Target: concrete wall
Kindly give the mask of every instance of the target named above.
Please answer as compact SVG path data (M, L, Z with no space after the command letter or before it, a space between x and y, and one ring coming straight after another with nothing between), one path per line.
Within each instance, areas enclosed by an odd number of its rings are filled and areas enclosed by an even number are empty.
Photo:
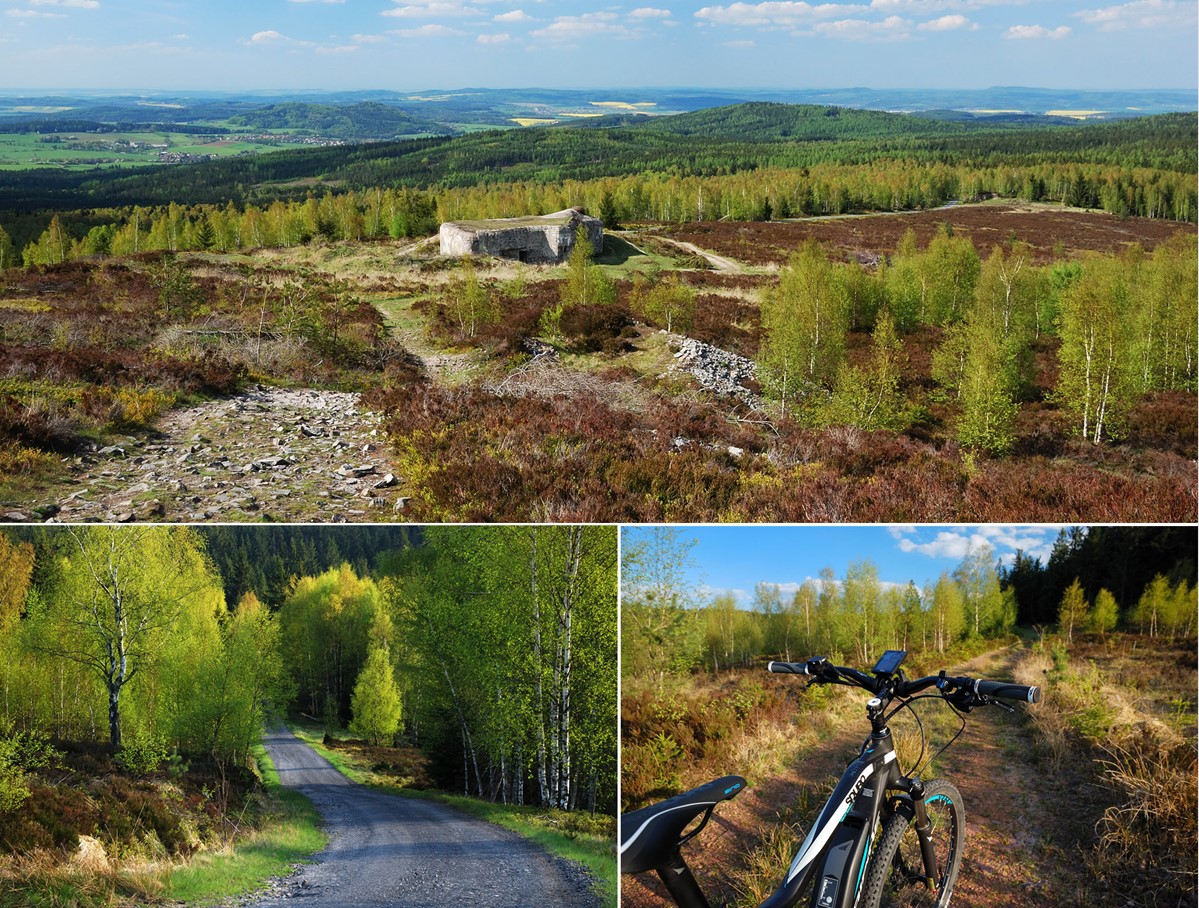
M565 262L573 248L578 227L584 226L595 255L602 251L603 240L602 222L598 219L570 210L546 216L470 222L445 222L439 232L441 254L450 256L489 255L540 264L553 264Z

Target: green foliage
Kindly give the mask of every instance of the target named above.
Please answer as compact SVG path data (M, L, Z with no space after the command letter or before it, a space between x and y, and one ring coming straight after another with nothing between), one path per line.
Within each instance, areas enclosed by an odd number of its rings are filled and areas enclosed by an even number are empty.
M151 278L157 289L162 312L165 317L189 317L193 308L201 301L202 296L185 264L172 254L167 254L151 272Z
M1006 452L1015 440L1015 422L1020 408L1016 400L1018 341L1005 339L992 327L981 321L971 321L960 335L965 347L959 391L962 410L956 426L957 439L963 446L982 449L998 454Z
M763 294L761 304L762 342L758 359L759 373L767 393L779 400L785 412L788 401L806 396L834 381L844 353L848 314L844 289L837 272L821 245L810 239L782 270L778 287Z
M75 663L102 683L107 708L110 743L115 751L122 745L122 696L127 686L144 674L156 677L162 659L166 678L184 678L204 656L217 634L217 615L224 607L220 588L194 531L186 528L142 527L78 527L60 531L58 542L64 565L52 589L43 589L42 605L25 629L31 650ZM153 700L140 704L135 700L133 706L149 723L153 718Z
M1086 620L1088 611L1088 606L1080 581L1076 578L1074 582L1068 587L1059 606L1058 615L1058 621L1059 631L1065 635L1068 642L1072 640L1073 631L1077 627L1081 628Z
M18 262L12 240L8 233L0 225L0 271L14 267Z
M473 262L468 258L458 272L453 275L447 285L444 304L462 336L469 338L474 337L480 327L493 324L499 320L500 308L491 291L481 285Z
M61 757L60 753L50 746L44 734L34 731L17 731L10 723L0 719L0 814L17 809L30 795L26 773L50 765Z
M57 213L36 242L31 244L24 249L22 255L23 262L26 267L53 265L67 260L71 247L71 238Z
M1119 612L1117 603L1113 595L1106 589L1100 589L1087 615L1086 628L1089 632L1098 633L1103 635L1115 629L1119 618Z
M1077 431L1085 439L1097 444L1106 438L1118 438L1123 433L1124 421L1133 400L1135 377L1131 355L1132 319L1135 311L1128 263L1113 259L1091 257L1085 263L1081 276L1062 293L1058 332L1062 341L1059 349L1060 379L1054 395L1064 408L1073 414Z
M377 746L392 741L400 726L401 712L400 691L395 680L388 647L384 644L372 647L355 684L351 699L352 719L350 729L356 734L362 735Z
M649 322L659 325L669 332L687 333L693 327L696 307L695 292L689 285L680 280L678 274L672 274L647 286L643 284L637 287L633 304L634 310Z
M121 747L115 758L119 766L130 775L143 776L155 773L168 756L168 746L165 737L146 729L139 729L123 737Z
M567 265L567 276L560 293L560 303L562 307L582 307L609 304L615 301L615 288L604 269L592 263L594 253L585 227L580 227L576 234L575 241Z
M347 564L313 577L302 577L296 581L278 613L283 658L295 682L299 707L310 715L327 719L333 727L340 727L350 716L351 681L358 676L367 658L370 631L384 607L378 586L373 580L361 577Z
M873 346L871 358L865 366L857 367L842 363L838 370L833 392L821 409L820 420L825 423L850 425L869 430L902 430L908 421L904 409L904 399L899 389L904 360L903 345L896 332L894 322L886 311L878 317L872 337Z
M628 676L649 674L657 677L660 684L667 674L688 671L702 656L703 632L697 614L691 607L691 591L684 583L683 574L691 562L689 553L695 541L685 539L678 530L657 526L622 546L622 637L624 644L621 672Z
M615 799L616 553L616 535L612 528L555 526L463 529L429 528L426 548L404 562L383 583L384 598L397 629L396 659L410 667L404 714L411 727L421 729L421 745L430 753L451 752L458 758L435 765L442 784L495 801L523 803L527 786L538 804L566 809L613 810Z

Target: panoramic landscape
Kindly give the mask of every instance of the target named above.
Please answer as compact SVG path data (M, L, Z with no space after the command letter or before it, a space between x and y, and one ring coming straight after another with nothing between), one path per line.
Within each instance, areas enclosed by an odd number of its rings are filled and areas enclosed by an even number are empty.
M4 361L0 498L8 521L622 521L1193 520L1196 513L1196 113L1078 119L1034 113L949 116L758 100L653 117L639 112L400 141L360 131L373 115L360 107L294 101L258 108L312 136L340 110L337 140L213 160L24 167L0 174L0 304ZM554 239L557 255L532 259L511 250L445 255L437 230L447 222L494 230L533 229L518 219L574 209L600 219L602 240ZM61 136L60 112L12 121L45 136ZM77 116L130 116L117 102L84 106ZM173 107L201 116L202 102Z

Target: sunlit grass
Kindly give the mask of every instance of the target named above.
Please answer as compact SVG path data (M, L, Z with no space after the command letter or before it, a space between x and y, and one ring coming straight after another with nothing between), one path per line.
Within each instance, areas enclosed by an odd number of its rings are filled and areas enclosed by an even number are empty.
M198 856L171 872L166 895L173 899L191 904L203 904L262 888L270 878L288 874L297 865L325 847L327 839L320 829L320 817L310 801L300 793L282 787L273 764L263 748L259 747L256 754L265 789L263 810L264 818L261 828L233 847Z

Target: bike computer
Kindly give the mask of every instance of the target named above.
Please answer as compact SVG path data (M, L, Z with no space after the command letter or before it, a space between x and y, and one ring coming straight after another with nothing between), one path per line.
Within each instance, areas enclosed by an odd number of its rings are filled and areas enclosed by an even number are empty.
M872 669L872 673L879 675L891 675L896 672L906 656L906 651L898 650L886 650Z

